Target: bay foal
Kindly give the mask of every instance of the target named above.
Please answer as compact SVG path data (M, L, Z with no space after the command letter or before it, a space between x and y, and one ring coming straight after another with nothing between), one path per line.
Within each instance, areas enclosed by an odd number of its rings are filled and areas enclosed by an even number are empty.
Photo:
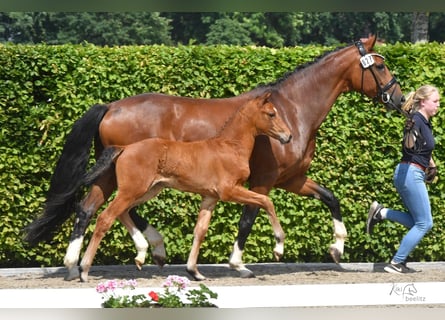
M266 211L271 223L276 241L274 254L277 261L283 253L285 235L277 217L272 203L268 196L248 190L244 185L250 174L249 161L257 135L267 135L278 140L284 144L291 140L291 132L278 113L274 105L268 100L272 92L266 92L242 105L227 122L218 135L210 139L192 142L184 142L155 138L147 139L125 146L111 146L106 149L84 181L87 185L92 183L114 163L118 189L116 197L98 217L93 235L80 265L80 280L84 282L88 281L88 273L101 240L116 219L134 207L154 197L164 188L173 188L183 191L201 194L202 198L198 220L194 229L194 239L187 263L187 271L198 281L206 278L198 271L197 264L199 250L207 232L213 210L219 200L258 206Z

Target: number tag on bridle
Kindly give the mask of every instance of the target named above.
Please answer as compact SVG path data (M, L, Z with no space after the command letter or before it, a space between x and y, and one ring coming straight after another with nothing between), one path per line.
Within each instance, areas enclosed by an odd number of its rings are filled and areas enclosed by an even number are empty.
M371 54L367 54L363 56L360 59L361 64L364 69L371 67L375 62L373 56Z

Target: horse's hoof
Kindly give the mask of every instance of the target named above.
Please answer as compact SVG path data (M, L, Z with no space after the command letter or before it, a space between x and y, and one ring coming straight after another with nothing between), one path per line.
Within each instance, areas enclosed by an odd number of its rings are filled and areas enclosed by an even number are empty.
M341 252L336 248L337 247L331 246L329 251L331 256L335 263L340 263L341 257Z
M67 281L71 281L79 278L80 274L79 275L79 270L76 268L72 268L68 270L68 274L65 275L64 280Z
M240 277L243 278L255 278L255 274L251 271L248 269L241 269L243 270L239 270L240 274Z
M163 267L165 265L166 259L164 256L154 255L152 255L152 260L153 258L154 263L160 267Z
M197 281L201 281L206 280L206 277L202 275L202 274L197 271L191 270L187 268L186 270L188 274L192 277L193 277L193 279Z

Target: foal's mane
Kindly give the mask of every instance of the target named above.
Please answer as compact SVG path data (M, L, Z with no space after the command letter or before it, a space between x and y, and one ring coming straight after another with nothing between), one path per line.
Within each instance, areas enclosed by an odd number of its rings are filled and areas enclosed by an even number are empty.
M226 129L228 125L232 123L235 117L240 113L243 108L245 108L246 104L250 102L250 100L241 104L236 110L225 122L218 132L213 138L217 138L217 137L221 136L222 132ZM268 91L272 92L274 90L272 89ZM262 93L265 94L267 90L266 91Z
M313 60L297 66L293 71L286 72L283 76L271 82L265 84L261 84L256 87L257 88L263 88L279 86L279 85L293 75L309 67L318 63L326 57L339 51L350 46L351 45L347 45L343 46L337 47L329 51L324 52Z
M242 108L243 109L245 107L246 103L248 103L250 102L246 102L242 104L241 104L232 115L228 118L220 129L213 138L215 138L220 137L223 132L226 128L234 119L240 112Z

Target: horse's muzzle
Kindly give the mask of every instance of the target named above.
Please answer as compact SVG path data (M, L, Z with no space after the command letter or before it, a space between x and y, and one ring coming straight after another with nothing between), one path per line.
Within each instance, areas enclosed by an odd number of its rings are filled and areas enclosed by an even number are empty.
M279 139L280 143L282 144L286 144L290 142L292 138L292 136L290 133L289 135L281 136Z

